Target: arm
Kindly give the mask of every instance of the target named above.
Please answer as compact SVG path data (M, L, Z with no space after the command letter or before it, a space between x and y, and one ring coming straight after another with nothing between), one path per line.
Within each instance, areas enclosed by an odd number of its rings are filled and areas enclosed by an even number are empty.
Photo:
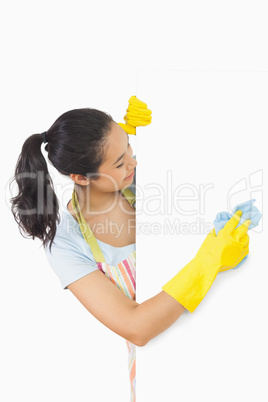
M114 332L138 346L143 346L153 338L163 332L175 322L185 309L175 300L169 295L163 291L150 299L140 304L128 297L100 271L95 271L68 285L68 288L87 310L99 321Z
M152 339L163 332L167 329L181 316L185 309L182 305L167 293L164 290L156 295L140 304L137 305L134 311L134 324L138 331L139 338L141 345L137 346L144 346Z
M172 278L164 287L163 291L151 298L140 304L129 298L112 282L100 270L90 273L67 286L77 298L92 315L114 332L138 346L143 346L156 336L170 327L185 310L184 306L192 313L205 296L216 277L217 273L237 266L249 252L249 238L247 231L251 221L247 220L235 230L243 211L237 211L216 237L215 227L207 236L195 257Z

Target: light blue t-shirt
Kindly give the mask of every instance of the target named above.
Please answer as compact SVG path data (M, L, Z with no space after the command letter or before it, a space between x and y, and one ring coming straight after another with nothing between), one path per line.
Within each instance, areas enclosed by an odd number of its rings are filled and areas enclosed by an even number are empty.
M83 237L79 224L70 213L66 207L63 208L60 222L57 226L56 234L50 252L49 247L45 247L45 251L49 262L52 268L58 277L63 288L67 290L67 286L73 282L94 271L98 270L97 264L91 251L90 247ZM115 247L96 239L104 256L106 263L110 265L116 265L128 257L136 248L136 243L122 247ZM134 178L129 188L136 194L136 167L135 169Z

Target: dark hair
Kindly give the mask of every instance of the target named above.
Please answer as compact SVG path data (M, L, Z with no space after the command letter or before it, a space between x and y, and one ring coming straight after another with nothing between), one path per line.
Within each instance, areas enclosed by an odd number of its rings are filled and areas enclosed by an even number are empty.
M69 111L61 115L53 124L46 133L47 143L44 148L48 153L48 158L54 167L62 174L68 176L72 174L90 175L91 181L99 178L98 169L104 161L107 145L107 136L110 132L113 119L108 113L93 108L83 108ZM56 232L57 224L60 220L59 211L59 204L48 169L46 161L41 151L43 140L42 134L34 134L26 139L16 165L15 172L12 182L16 181L19 191L17 196L11 198L11 210L19 227L20 233L24 236L22 231L28 234L32 239L36 237L42 240L44 248L50 242L50 251Z

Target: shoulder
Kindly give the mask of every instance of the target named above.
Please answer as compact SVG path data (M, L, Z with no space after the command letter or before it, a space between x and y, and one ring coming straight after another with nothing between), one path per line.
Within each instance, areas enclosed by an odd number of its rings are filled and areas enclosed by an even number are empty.
M56 233L50 252L48 247L45 248L46 253L54 254L60 250L66 250L67 254L70 251L74 252L75 250L80 253L87 252L88 247L85 247L83 235L82 234L79 225L69 212L64 208L61 213L61 217L60 222L57 226Z
M79 226L73 217L68 212L63 211L61 215L61 220L57 227L56 234L50 251L49 245L45 247L45 252L49 263L56 274L59 278L63 288L66 289L67 285L87 274L99 269L90 248L86 242L85 242Z

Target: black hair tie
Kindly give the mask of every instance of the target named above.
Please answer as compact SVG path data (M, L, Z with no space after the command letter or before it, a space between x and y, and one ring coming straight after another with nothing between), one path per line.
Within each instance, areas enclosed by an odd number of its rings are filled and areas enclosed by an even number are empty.
M41 134L43 139L43 142L45 143L49 142L47 140L46 134L48 133L46 131Z

